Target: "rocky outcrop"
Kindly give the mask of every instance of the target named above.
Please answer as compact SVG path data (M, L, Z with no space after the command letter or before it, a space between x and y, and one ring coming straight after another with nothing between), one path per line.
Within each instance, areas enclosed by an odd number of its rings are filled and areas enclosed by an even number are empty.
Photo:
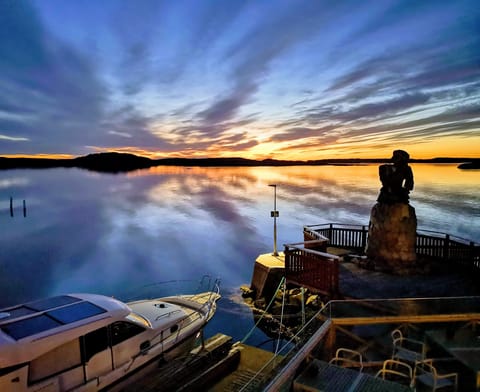
M414 208L408 204L401 203L389 204L376 203L372 209L370 219L368 241L366 249L366 254L369 260L374 263L376 270L381 270L403 275L416 272L416 263L417 259L415 249L417 221Z

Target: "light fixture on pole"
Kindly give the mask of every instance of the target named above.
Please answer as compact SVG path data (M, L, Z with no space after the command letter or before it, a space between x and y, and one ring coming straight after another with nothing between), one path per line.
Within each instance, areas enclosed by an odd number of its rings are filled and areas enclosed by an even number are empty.
M276 189L277 185L275 184L270 184L268 185L274 188L274 208L272 212L271 210L271 215L274 219L274 250L273 254L274 256L278 256L277 245L277 232L276 219L279 215L279 213L276 209Z

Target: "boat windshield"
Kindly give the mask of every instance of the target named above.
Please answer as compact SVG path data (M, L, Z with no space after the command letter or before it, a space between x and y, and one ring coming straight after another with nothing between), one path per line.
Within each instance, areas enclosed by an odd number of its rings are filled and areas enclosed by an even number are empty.
M148 328L152 328L152 326L150 322L146 319L137 313L132 312L126 316L126 318L135 323L140 324Z

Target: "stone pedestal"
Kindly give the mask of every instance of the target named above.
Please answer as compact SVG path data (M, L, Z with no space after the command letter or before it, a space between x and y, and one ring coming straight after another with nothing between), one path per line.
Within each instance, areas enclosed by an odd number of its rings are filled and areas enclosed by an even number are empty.
M416 255L415 248L417 223L415 209L408 204L402 203L389 204L377 203L372 209L370 218L368 242L366 249L366 254L369 260L374 262L375 269L388 271L395 274L403 275L415 272L416 262Z

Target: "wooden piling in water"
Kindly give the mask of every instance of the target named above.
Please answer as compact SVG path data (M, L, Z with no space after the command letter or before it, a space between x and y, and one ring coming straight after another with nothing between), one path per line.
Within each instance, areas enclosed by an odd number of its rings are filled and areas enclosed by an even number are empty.
M26 200L23 200L23 216L26 217Z
M13 208L13 199L14 198L10 197L10 216L13 217L14 217Z

